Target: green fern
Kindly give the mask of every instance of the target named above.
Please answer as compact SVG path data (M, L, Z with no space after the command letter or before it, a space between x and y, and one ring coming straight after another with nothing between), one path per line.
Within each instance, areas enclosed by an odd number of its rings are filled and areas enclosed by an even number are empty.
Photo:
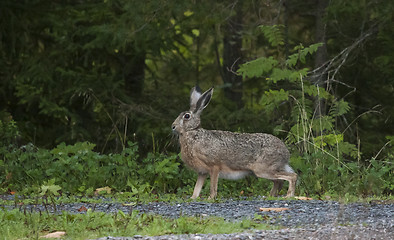
M307 95L315 97L318 96L320 98L327 99L331 96L324 88L318 87L314 85L305 86L304 87L304 91Z
M305 47L301 44L295 47L293 50L295 53L289 56L287 60L286 61L286 65L289 67L293 67L300 61L301 63L305 63L307 54L308 55L309 53L310 55L316 52L319 47L323 45L322 43L315 43L317 44L313 44L308 47Z
M252 78L253 77L260 77L265 73L267 73L271 71L274 67L278 65L278 61L271 56L267 58L266 57L262 57L251 61L241 65L237 72L241 74L243 78L248 77Z
M334 127L335 119L332 117L328 115L325 115L318 118L312 120L312 129L315 133L319 133L320 134L323 132L329 132L333 131Z
M336 117L341 116L349 112L350 108L349 103L342 99L339 101L334 102L330 110L329 109L329 114L332 116Z
M273 83L276 83L278 81L285 80L289 79L289 77L293 72L292 70L288 69L286 69L274 68L271 75L269 79L273 81Z
M299 83L301 80L307 76L309 69L307 68L303 68L299 70L293 70L289 76L289 81L294 83L297 82Z
M325 135L321 135L314 138L315 145L316 145L322 148L325 146L335 146L338 144L343 142L343 134L327 134Z
M260 101L260 104L266 108L268 110L272 110L277 107L280 103L287 101L288 101L289 96L289 92L283 89L278 90L270 90L265 92Z
M275 47L279 45L284 45L284 39L283 32L282 28L285 26L281 25L275 25L269 26L263 25L258 27L260 28L260 29L271 45L271 46Z

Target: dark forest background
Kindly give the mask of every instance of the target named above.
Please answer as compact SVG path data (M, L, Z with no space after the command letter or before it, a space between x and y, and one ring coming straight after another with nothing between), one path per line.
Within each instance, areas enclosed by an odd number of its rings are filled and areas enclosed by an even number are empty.
M95 144L95 151L103 154L118 153L127 148L129 141L138 143L140 155L145 157L149 152L178 153L178 146L171 132L171 124L180 112L188 109L190 88L198 84L204 91L214 85L215 91L210 106L203 112L203 128L248 132L267 132L278 136L286 142L295 155L314 158L317 149L335 156L338 162L364 162L379 159L392 166L393 152L390 141L394 138L393 114L394 110L394 2L385 0L279 0L245 1L231 0L219 1L149 0L145 1L109 0L94 1L90 0L29 0L21 1L1 0L0 5L0 101L1 144L21 146L31 143L39 148L50 149L62 143L69 144L88 142Z

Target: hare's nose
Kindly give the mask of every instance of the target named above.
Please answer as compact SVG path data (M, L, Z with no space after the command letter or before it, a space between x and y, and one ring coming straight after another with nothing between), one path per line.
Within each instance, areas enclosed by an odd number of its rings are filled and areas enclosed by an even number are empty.
M175 125L172 125L172 129L173 131L177 128L176 127Z

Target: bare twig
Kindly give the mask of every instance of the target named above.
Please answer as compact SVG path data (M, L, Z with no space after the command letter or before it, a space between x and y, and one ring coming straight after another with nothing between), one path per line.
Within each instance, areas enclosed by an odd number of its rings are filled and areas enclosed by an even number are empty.
M227 70L232 73L238 76L241 75L239 74L233 70L233 69L235 65L240 59L240 57L238 57L233 63L231 67L229 69L227 66Z
M377 113L381 114L381 112L374 110L370 110L368 111L367 111L359 115L346 127L342 133L342 134L346 132L349 127L361 117L364 115L371 113Z
M390 141L386 142L386 143L379 151L375 156L374 159L376 159L379 155L385 148L387 145L391 143L391 141Z
M350 53L366 40L368 38L373 35L376 30L375 25L368 30L368 31L363 33L355 42L341 51L338 55L326 62L319 67L311 71L313 78L318 79L323 75L328 75L327 79L324 83L334 82L338 83L355 90L356 88L340 81L335 79L335 78L339 71L343 66L346 62L349 57ZM329 84L326 85L329 86Z

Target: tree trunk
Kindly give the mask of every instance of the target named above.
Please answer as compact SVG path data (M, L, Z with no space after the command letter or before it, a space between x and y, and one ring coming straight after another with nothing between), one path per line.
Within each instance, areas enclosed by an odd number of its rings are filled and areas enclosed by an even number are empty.
M132 56L126 56L124 60L124 66L123 75L124 79L125 93L135 101L138 102L142 94L144 84L145 72L145 52L138 52Z
M320 67L327 62L328 54L327 56L326 37L326 25L324 19L326 13L326 9L329 3L329 0L316 0L315 28L315 42L319 42L324 44L317 50L315 57L315 61L314 65L315 69ZM316 73L315 77L312 78L313 84L319 87L326 88L327 83L325 82L327 76L323 73L324 68ZM319 117L326 114L326 108L324 99L316 97L315 102L315 117Z
M242 77L233 72L236 72L242 62L242 54L241 50L242 46L242 36L241 32L243 28L242 23L242 1L239 1L235 7L236 14L229 18L224 31L223 44L223 58L222 75L223 81L225 85L224 91L225 97L234 102L235 102L238 108L242 108L243 104L242 99Z

